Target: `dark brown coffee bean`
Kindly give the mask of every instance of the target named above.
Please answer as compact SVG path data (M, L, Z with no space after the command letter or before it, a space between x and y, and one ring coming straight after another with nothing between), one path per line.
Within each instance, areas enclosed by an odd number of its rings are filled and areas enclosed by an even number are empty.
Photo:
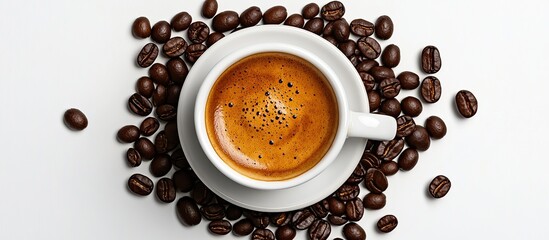
M156 44L152 43L148 43L141 49L137 57L137 64L141 67L145 68L150 66L156 59L158 55L159 51L159 50Z
M383 15L378 18L375 23L375 36L380 39L385 40L389 39L392 36L394 27L393 23L390 17Z
M385 175L382 171L379 170L374 168L370 168L367 172L364 182L366 187L370 192L377 193L381 193L385 191L388 187L388 183L387 179Z
M380 92L382 96L388 99L389 98L393 98L397 96L400 92L401 87L399 82L398 79L394 78L385 78L380 82L379 87Z
M397 163L393 161L382 161L380 165L379 170L383 172L386 176L390 176L395 174L398 172L399 168Z
M405 137L409 135L414 131L416 126L415 122L412 117L404 115L397 118L397 131L396 136L399 137Z
M202 6L202 11L201 9L202 16L209 19L210 18L214 17L217 12L218 8L218 4L216 0L205 0Z
M411 90L417 88L419 85L419 76L416 74L412 72L408 71L404 71L397 76L397 78L400 82L402 89Z
M333 27L334 21L331 21L327 23L324 28L323 31L322 35L325 37L329 36L333 37ZM335 36L334 39L335 41ZM336 41L337 43L337 40Z
M170 80L179 85L182 85L185 80L187 75L189 71L187 65L181 58L177 57L169 60L166 64L166 66Z
M421 86L421 95L424 100L429 103L434 103L438 101L440 99L442 90L441 85L439 79L433 76L428 76L422 81Z
M256 229L252 234L252 240L275 240L275 238L274 234L271 230L267 229Z
M209 204L211 205L204 206L200 208L200 210L202 214L206 219L211 221L216 220L220 220L224 218L225 214L225 209L223 205L219 204Z
M175 172L172 176L174 186L178 191L185 192L190 192L192 189L194 185L194 181L193 177L192 172L191 170L183 169L184 170L179 170Z
M399 47L393 44L388 44L390 45L386 46L381 55L381 61L384 66L392 68L397 67L400 62L400 51Z
M156 153L164 153L168 152L168 140L165 131L163 130L164 131L160 131L155 137L154 144Z
M239 17L237 12L233 11L223 11L215 16L212 21L212 27L214 31L219 32L223 32L232 30L236 28L239 24Z
M344 4L338 1L331 1L322 7L320 13L322 18L328 21L333 21L339 19L343 16L345 12L345 9Z
M338 44L338 47L341 52L347 57L349 58L349 57L353 56L356 49L356 44L354 41L350 40L343 42ZM373 81L373 76L372 79ZM365 71L364 73L366 73Z
M346 216L348 220L353 221L359 221L362 217L364 213L364 208L362 200L360 198L356 198L354 199L346 202Z
M315 219L315 218L314 214L307 209L296 211L292 217L292 223L295 228L299 230L303 230L308 228L312 224Z
M359 63L356 67L357 71L360 72L369 72L373 67L378 66L379 66L379 63L377 61L368 59Z
M202 44L192 44L188 46L187 50L184 55L186 60L192 63L196 62L201 55L207 50L207 46L206 46Z
M324 20L318 17L316 17L311 19L306 22L303 28L318 35L320 35L322 32L324 28Z
M167 104L163 104L165 105L158 106L156 109L156 113L158 117L160 120L169 121L175 119L176 115L176 111L177 111L174 106Z
M155 42L160 43L164 43L168 41L170 39L171 35L171 28L170 24L166 21L158 21L152 28L151 37Z
M156 194L159 200L166 203L170 203L174 201L176 196L176 192L172 180L168 178L162 178L157 182L156 189Z
M455 100L457 108L461 115L466 118L469 118L475 115L477 111L478 107L478 102L475 96L470 91L466 90L460 90L456 95Z
M172 164L176 167L180 169L186 169L190 168L190 166L181 148L179 148L173 152L171 156L172 162Z
M370 112L372 112L376 110L380 107L381 102L381 98L380 94L376 91L368 91L367 94L369 102L369 106Z
M157 85L152 97L152 103L154 106L158 106L162 105L166 103L167 95L167 88L163 85ZM152 112L152 109L151 110Z
M180 56L184 53L187 47L187 43L183 38L179 37L174 37L167 41L163 46L163 53L167 56L172 58Z
M259 229L263 229L267 227L270 223L270 219L268 215L266 213L254 212L245 212L244 214L247 218L251 220L251 221L254 226L255 227Z
M427 131L423 126L417 125L414 131L409 135L405 138L408 145L420 151L425 151L429 148L430 144L430 140L429 135Z
M257 25L261 20L262 18L262 13L259 7L255 6L252 6L243 11L240 16L240 20L239 20L242 27L248 27Z
M169 74L167 69L166 66L160 63L154 63L149 69L149 77L157 84L161 85L168 86L170 82Z
M165 175L171 170L172 166L170 156L166 154L157 154L151 162L150 165L150 171L153 176L157 177L161 177Z
M208 230L214 234L221 235L225 235L231 232L232 228L232 226L230 222L226 220L214 220L208 224Z
M357 164L357 167L356 165L355 169L352 174L353 175L360 177L364 177L366 174L367 169L364 168L361 164Z
M275 234L277 240L290 240L294 239L296 235L296 231L293 227L289 225L285 225L276 229Z
M283 23L287 16L287 12L286 7L278 5L280 6L276 6L272 7L265 11L263 15L263 23L266 24L279 24Z
M149 77L143 76L138 79L136 83L136 91L141 95L147 98L150 98L152 95L154 91L154 85L153 81Z
M364 152L361 158L360 163L364 168L365 169L367 170L371 168L378 168L380 164L380 160L373 154L369 152Z
M369 59L375 59L380 56L381 52L381 47L378 42L374 39L370 37L362 37L358 39L357 44L358 48L363 55L365 57Z
M196 203L200 205L204 205L210 203L214 197L214 194L201 182L197 182L194 187L190 194L192 198L196 201Z
M420 100L412 96L408 96L401 100L401 109L404 114L409 116L412 117L416 117L420 115L422 111L422 104Z
M429 186L429 192L433 198L441 198L445 196L449 191L451 187L451 183L449 179L445 176L441 175L439 175L432 180Z
M406 148L400 155L398 159L398 165L402 170L407 171L408 171L414 168L417 163L419 158L419 154L416 149L412 148Z
M350 33L350 28L348 23L344 18L336 20L333 23L333 27L332 34L337 41L340 42L348 41Z
M357 64L358 66L358 64L360 60L359 61L359 56L355 55L353 55L348 58L352 65L356 67Z
M130 190L134 193L138 195L144 196L149 195L152 191L154 187L154 185L151 179L141 174L136 173L131 176L128 181L128 186Z
M274 224L275 226L279 227L289 225L287 224L291 223L292 216L293 216L291 212L282 212L280 213L272 213L270 216L270 222Z
M183 11L175 15L171 20L170 24L174 31L182 31L187 29L191 23L192 21L192 16L188 13Z
M327 219L329 223L336 226L340 226L348 222L349 221L345 218L341 216L338 216L330 214L331 215L328 215Z
M309 239L314 240L326 240L330 234L331 232L331 228L330 224L326 221L321 219L316 219L309 228L308 231L308 235Z
M401 106L399 101L394 98L390 98L392 99L387 99L383 101L382 101L380 106L379 111L390 116L392 116L396 118L400 115L401 111Z
M154 145L148 138L142 137L141 136L134 144L134 148L139 152L143 159L153 159L155 155L155 149Z
M422 69L425 73L432 74L436 73L440 70L441 66L441 59L439 51L435 46L428 46L423 49L421 59L421 65Z
M210 47L211 46L224 37L226 36L222 33L218 32L214 32L210 34L206 40L206 46Z
M135 19L132 25L132 35L138 38L146 38L150 36L151 34L151 26L149 21L148 18L142 16Z
M350 24L350 29L352 33L358 36L362 37L366 37L372 35L374 32L374 24L366 20L362 19L354 19Z
M242 208L239 207L235 205L231 204L230 203L226 210L226 218L229 220L235 220L239 219L242 215L243 211Z
M328 212L328 211L325 207L324 209L324 205L321 200L321 202L316 203L308 208L317 218L323 218L327 216ZM322 200L325 201L327 200Z
M254 229L254 227L252 223L249 219L241 219L234 224L233 231L237 236L245 236L251 234Z
M379 219L377 223L377 228L382 232L386 233L390 232L396 228L398 224L398 222L397 218L393 215L386 215Z
M366 234L363 228L359 225L356 223L352 222L347 224L343 227L343 233L344 237L348 240L365 240L366 238Z
M348 178L345 183L348 184L353 185L357 185L361 182L363 181L363 177L358 176L354 174L351 174Z
M364 207L368 209L377 210L383 208L386 204L386 196L382 193L370 193L366 194L363 201Z
M132 167L136 167L140 165L142 161L141 156L138 151L133 148L129 148L126 153L126 157L128 164Z
M183 196L185 197L180 198L177 203L176 206L177 212L179 216L183 221L186 225L193 226L198 224L201 222L202 218L198 207L193 199L187 196Z
M353 185L343 184L336 192L336 198L337 196L340 200L347 201L356 198L359 194L360 193L360 189L357 185Z
M292 14L285 20L284 25L292 26L300 28L303 28L305 22L303 16L302 16L299 14Z
M330 213L336 216L342 216L344 213L345 215L345 206L344 202L334 197L329 197L327 200Z
M327 41L336 46L337 46L338 43L333 36L329 35L331 36L324 36L323 38Z
M141 116L145 116L149 115L152 111L152 105L150 101L148 99L137 93L135 93L129 98L128 103L129 109L134 113Z
M209 28L204 22L200 21L196 21L196 22L191 23L187 32L188 39L193 43L199 44L200 43L204 42L208 36L210 32Z
M447 128L443 120L440 118L436 116L432 116L428 118L427 118L425 122L425 127L430 137L435 139L439 139L443 138L446 134L447 132Z
M315 3L310 3L306 5L305 5L302 10L302 14L305 19L311 19L315 17L319 14L320 10L320 7Z
M167 150L169 151L173 150L180 144L178 131L177 128L177 124L176 120L173 120L168 122L165 126L164 131L168 142L167 143Z
M179 101L181 86L177 85L170 85L167 90L167 94L166 103L175 107L176 109Z
M375 66L370 69L369 73L373 76L376 81L381 82L383 79L388 78L395 78L395 76L394 71L390 68L389 68L382 66Z
M139 128L133 125L127 125L123 127L117 132L117 138L120 142L129 143L135 142L140 137L140 133Z

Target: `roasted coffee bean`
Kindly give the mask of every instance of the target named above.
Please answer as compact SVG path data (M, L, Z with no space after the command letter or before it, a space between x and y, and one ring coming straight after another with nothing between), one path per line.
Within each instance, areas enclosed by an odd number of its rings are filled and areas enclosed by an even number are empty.
M169 151L173 150L178 146L180 142L177 128L177 124L176 120L171 120L173 121L170 121L166 124L164 129L168 143L167 141L167 150Z
M237 12L233 11L223 11L215 16L212 21L212 27L214 31L221 32L229 31L235 29L239 24L239 17Z
M238 221L234 224L233 231L236 235L241 236L245 236L251 234L254 229L254 227L251 221L250 220L245 218Z
M383 161L380 165L379 170L383 172L386 176L390 176L395 174L398 172L399 168L397 163L393 161Z
M202 44L192 44L188 46L187 50L184 55L186 60L192 63L196 62L201 55L206 51L207 48L208 47Z
M163 85L157 85L152 97L152 103L154 106L158 106L162 105L166 103L167 95L167 88ZM151 110L152 112L152 109Z
M394 98L390 98L392 99L387 99L383 101L382 101L380 106L379 111L390 116L392 116L396 118L400 115L401 111L401 106L399 101Z
M253 226L259 229L263 229L267 227L270 223L270 219L268 215L266 213L253 212L249 213L245 213L244 215L252 221Z
M403 170L408 171L412 169L417 164L419 157L419 155L416 149L412 148L407 148L402 152L398 158L398 166Z
M138 38L146 38L150 36L151 34L151 26L149 21L148 18L142 16L135 19L132 25L132 35Z
M315 3L310 3L306 5L305 5L302 10L302 14L305 19L311 19L315 17L319 14L320 10L320 7Z
M185 80L187 75L189 71L187 65L181 58L177 57L169 60L166 64L167 72L168 70L169 79L178 85L182 85Z
M373 76L376 81L380 82L384 79L389 78L395 78L395 76L394 71L390 68L389 68L382 66L375 66L370 69L369 73Z
M296 235L296 231L293 227L289 225L285 225L276 229L275 234L276 239L279 240L290 240L294 239Z
M294 213L292 217L292 223L295 228L299 230L303 230L308 228L312 223L315 219L315 218L314 214L307 209L303 209Z
M214 204L207 205L200 208L200 210L202 214L206 219L211 221L216 220L220 220L224 218L225 216L225 209L223 205L214 203Z
M361 182L363 181L363 177L358 176L353 174L351 174L348 178L345 183L348 184L353 185L357 185Z
M292 14L285 20L284 25L292 26L300 28L303 28L305 22L303 16L302 16L299 14Z
M141 95L147 98L150 98L152 95L154 91L154 85L153 81L149 77L143 76L138 79L136 83L136 91Z
M447 194L451 187L451 183L449 179L445 176L441 175L439 175L432 180L429 186L429 192L433 198L441 198L445 196Z
M140 165L142 161L141 156L138 151L133 148L129 148L127 151L126 156L127 161L130 166L132 167L136 167Z
M361 199L359 198L355 198L355 199L347 201L345 205L345 215L349 221L358 221L363 218L362 217L364 214L364 206Z
M356 67L357 71L360 72L369 72L373 67L378 66L379 66L379 63L377 61L368 59L368 60L363 61L359 63Z
M243 212L242 208L239 207L235 205L231 204L230 203L226 210L226 218L229 220L236 220L240 218L242 216Z
M362 37L366 37L372 35L374 32L374 24L366 20L362 19L354 19L350 24L350 29L352 33L358 36Z
M206 40L206 46L210 47L211 46L224 37L226 36L222 33L218 32L214 32L210 34Z
M157 182L156 189L156 194L159 200L166 203L170 203L174 201L176 196L176 192L172 180L168 178L162 178Z
M177 57L183 55L187 47L187 43L183 38L179 37L174 37L169 40L163 45L163 53L167 56L171 58Z
M365 58L370 59L375 59L380 56L381 52L381 47L378 42L374 39L370 37L362 37L357 40L357 46L360 51Z
M355 198L359 195L360 191L360 188L356 185L352 185L344 184L336 191L336 195L340 200L347 201Z
M461 115L466 118L469 118L475 115L477 111L478 107L478 102L475 96L470 91L466 90L460 90L456 95L455 100L457 108Z
M202 11L201 9L202 16L209 19L210 18L214 17L217 12L218 8L218 4L216 0L205 0L202 6Z
M170 81L168 70L165 65L164 65L160 63L154 63L149 69L149 77L157 84L167 86L169 85Z
M128 103L129 109L134 113L141 116L145 116L149 115L152 111L152 105L150 101L148 99L137 93L135 93L129 98Z
M432 116L428 118L427 118L425 122L425 127L430 137L435 139L439 139L443 138L446 134L447 132L447 128L443 120L440 118L436 116Z
M154 187L154 185L151 179L141 174L136 173L131 176L128 181L128 186L131 191L136 194L143 196L149 195L152 191Z
M397 76L397 78L400 82L402 89L411 90L417 88L419 85L419 76L416 74L412 72L408 71L404 71Z
M167 104L163 104L165 105L158 106L156 109L156 113L158 117L160 120L169 121L175 119L177 110L176 110L174 106Z
M326 221L321 219L316 219L309 228L308 231L308 235L309 239L314 240L326 240L330 234L331 232L331 228L330 224Z
M384 66L392 68L397 67L400 62L400 51L399 47L393 44L388 44L390 45L386 46L381 55L381 61Z
M134 148L139 152L143 159L153 159L155 155L156 154L154 145L148 138L142 137L141 136L134 144Z
M398 79L394 78L385 78L380 82L379 87L380 92L383 97L388 99L396 97L400 92L401 87L399 82Z
M414 131L416 126L415 122L412 117L404 115L397 118L397 131L396 136L399 137L405 137L409 135Z
M323 218L327 216L328 212L328 211L325 207L324 209L324 205L321 201L309 207L309 210L318 218ZM327 201L325 200L324 200L322 201Z
M351 40L347 40L347 41L340 43L338 45L339 50L347 57L349 58L349 57L353 56L356 49L356 44L355 42ZM372 79L373 81L373 76Z
M145 68L150 66L156 59L158 55L159 51L159 50L156 44L152 43L148 43L141 49L137 57L137 64L141 67Z
M202 218L198 207L193 199L187 196L183 196L185 197L180 198L177 203L176 206L177 212L179 216L183 221L186 225L193 226L198 224L201 222Z
M343 227L343 236L348 240L365 240L366 238L366 233L363 228L359 225L353 222L352 222L350 223L349 223Z
M420 100L412 96L408 96L401 100L401 109L404 114L409 116L412 117L416 117L420 115L422 111L422 104Z
M275 238L274 234L271 230L267 229L256 229L252 234L252 240L275 240Z
M340 226L348 222L349 221L345 218L341 216L338 216L330 214L327 218L328 222L329 222L333 225L338 226Z
M379 170L374 168L370 168L367 172L364 182L366 187L370 192L375 193L381 193L385 191L388 187L388 182L386 177L384 173L383 172Z
M355 169L352 174L360 177L364 177L366 175L367 169L366 169L361 165L363 164L357 164L357 167L356 165Z
M263 23L266 24L279 24L283 23L287 16L287 12L286 7L278 5L280 6L276 6L272 7L265 11L263 15Z
M190 166L186 158L182 149L180 148L171 153L173 154L171 155L172 163L175 167L176 167L180 169L186 169L190 168Z
M208 224L208 230L214 234L221 235L225 235L231 232L232 228L232 226L230 222L226 220L214 220Z
M140 137L140 133L139 128L133 125L127 125L123 127L117 132L117 139L122 142L127 143L131 143L136 141Z
M177 85L170 85L167 90L167 94L166 103L175 107L176 109L179 101L181 86Z
M150 165L150 170L152 175L156 177L161 177L165 175L171 170L172 166L170 156L166 154L157 154L151 162Z
M320 35L322 32L324 28L324 20L318 17L316 17L311 19L306 22L303 28L318 35Z
M201 182L197 182L194 187L190 194L192 198L196 201L196 203L200 205L204 205L210 203L214 197L214 194Z
M155 42L160 43L164 43L168 41L170 39L171 35L171 28L170 24L166 21L158 21L152 28L151 37Z
M190 25L192 21L192 16L188 13L183 11L175 15L171 20L170 24L174 31L182 31L187 29Z
M360 61L359 58L359 56L355 55L353 55L348 58L352 65L356 67Z
M364 207L368 209L377 210L383 208L386 204L386 196L382 193L370 193L366 194L363 201Z
M331 1L322 7L320 12L321 16L324 20L331 21L333 21L339 19L343 16L345 12L345 9L344 4L338 1Z
M243 27L248 27L257 25L261 20L262 18L262 13L259 7L255 6L253 6L248 8L241 13L239 21L240 21L240 25Z
M373 91L368 91L367 94L369 102L369 106L370 112L372 112L376 110L380 107L381 102L381 98L380 94L376 91L375 91L371 90Z
M421 86L421 95L424 100L429 103L434 103L438 101L440 99L442 90L441 85L439 79L433 76L428 76L422 81Z
M329 35L331 36L324 36L323 38L327 41L336 46L337 46L338 43L333 36Z
M385 40L389 39L392 36L394 27L393 23L390 17L383 15L378 18L375 23L375 36L380 39Z
M325 25L322 35L325 37L328 36L332 36L333 38L333 27L334 21L331 21L329 22ZM334 39L335 41L335 36Z
M334 197L330 197L327 199L330 213L336 216L342 216L344 213L345 215L345 206L344 202Z
M187 35L189 40L193 43L198 44L204 42L208 36L210 32L209 28L204 22L200 21L196 21L196 22L191 23L187 31Z
M172 178L174 185L174 186L178 191L185 192L189 192L193 189L194 183L193 175L191 170L184 169L176 171L172 176Z
M350 28L348 23L344 18L336 20L333 23L333 27L332 34L337 41L340 42L347 41L349 38L350 32Z
M423 49L421 59L421 65L422 69L425 73L432 74L436 73L440 70L441 66L441 59L439 51L435 46L428 46Z
M427 131L423 126L417 125L414 131L409 135L405 138L408 145L420 151L425 151L429 148L430 144L430 140L429 135Z
M364 168L365 169L367 170L371 168L378 168L380 164L380 160L372 153L368 152L364 152L361 158L360 163Z
M293 216L291 212L281 212L279 213L272 213L270 216L270 222L274 224L275 226L279 227L289 225L287 224L291 223L292 216Z
M377 229L378 227L379 231L386 233L390 232L396 228L398 224L398 222L397 218L393 215L386 215L384 216L378 220L377 225Z
M168 140L166 134L164 130L161 130L155 137L154 144L156 153L164 153L168 152Z

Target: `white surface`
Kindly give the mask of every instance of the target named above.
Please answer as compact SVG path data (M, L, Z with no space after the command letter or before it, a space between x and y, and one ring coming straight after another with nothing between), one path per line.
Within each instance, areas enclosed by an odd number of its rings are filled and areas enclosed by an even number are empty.
M129 169L122 158L127 146L115 141L115 132L124 124L138 124L141 119L128 113L125 100L132 94L135 80L147 71L134 66L134 57L147 40L135 40L130 33L131 22L138 16L148 16L152 22L170 18L182 9L197 15L202 1L124 1L0 1L0 26L2 30L0 66L2 70L0 97L3 108L0 124L2 157L0 164L1 199L0 210L0 239L159 239L209 239L205 224L190 228L182 226L175 215L174 204L160 204L153 195L141 198L128 193L124 184L133 172L148 172L147 163L136 169ZM401 48L402 60L396 71L409 70L418 71L418 54L425 45L434 44L440 49L443 60L442 70L437 75L443 83L442 99L434 105L426 105L418 123L434 113L447 122L448 134L444 139L433 142L429 151L420 154L420 161L414 170L390 177L387 206L382 210L366 212L361 222L371 239L547 239L546 217L549 213L549 192L546 182L548 167L546 148L549 126L545 123L548 60L546 56L549 52L548 5L545 1L441 1L429 0L401 1L374 0L347 2L346 19L361 17L373 21L381 14L390 15L395 23L395 34L381 45L395 43ZM473 119L458 119L452 104L454 94L461 89L471 90L479 100L479 111ZM83 132L67 131L61 120L63 112L69 107L77 107L87 114L90 124ZM436 174L444 174L452 180L452 189L444 199L432 200L425 196L426 185ZM391 233L383 236L373 229L378 218L389 213L398 216L399 226ZM250 1L220 1L220 9L232 9L241 12ZM299 11L304 3L285 0L278 3L287 5L290 13ZM273 5L274 1L256 1L263 10ZM341 235L341 228L333 228L331 238ZM233 239L230 235L216 239ZM402 95L416 92L403 91Z

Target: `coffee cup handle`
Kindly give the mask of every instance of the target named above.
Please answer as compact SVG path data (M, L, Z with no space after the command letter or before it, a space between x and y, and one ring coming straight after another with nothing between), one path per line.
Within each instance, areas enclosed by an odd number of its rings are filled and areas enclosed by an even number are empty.
M350 137L356 137L365 138L373 140L391 140L395 137L396 133L397 126L395 118L389 116L378 114L355 112L350 111L349 120L349 126L347 136Z

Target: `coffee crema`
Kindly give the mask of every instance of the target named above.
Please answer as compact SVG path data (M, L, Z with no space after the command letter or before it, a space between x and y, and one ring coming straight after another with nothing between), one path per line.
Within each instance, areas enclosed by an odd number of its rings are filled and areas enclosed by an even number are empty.
M329 82L319 69L304 59L290 54L278 52L267 52L251 55L238 61L222 73L210 91L207 101L205 118L208 137L213 147L222 160L239 173L254 179L268 181L279 181L293 178L313 168L324 156L331 146L336 134L339 121L337 100Z

